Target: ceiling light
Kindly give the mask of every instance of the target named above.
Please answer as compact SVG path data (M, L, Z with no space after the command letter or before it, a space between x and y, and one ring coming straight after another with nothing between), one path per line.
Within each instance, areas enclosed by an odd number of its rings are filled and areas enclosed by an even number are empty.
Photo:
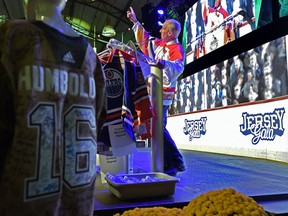
M163 14L164 16L164 10L163 9L159 9L158 8L157 13L162 16Z
M6 19L6 16L4 15L0 15L0 23L4 23Z
M90 24L89 24L86 22L78 18L72 17L64 17L64 19L66 22L67 23L75 30L84 36L90 35L89 34L89 32L91 28Z
M116 32L114 28L110 25L105 25L107 26L104 26L102 31L102 35L106 37L114 37L116 34Z
M163 26L163 23L160 21L158 21L158 26Z
M116 35L116 31L115 30L111 24L111 22L110 18L107 18L106 21L106 23L102 30L102 36L107 37L114 37Z

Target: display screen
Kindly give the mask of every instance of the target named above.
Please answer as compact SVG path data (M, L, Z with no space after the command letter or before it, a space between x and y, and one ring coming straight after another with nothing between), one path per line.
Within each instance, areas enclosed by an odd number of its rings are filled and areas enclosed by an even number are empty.
M286 95L288 94L287 59L287 43L288 35L271 41L228 59L215 65L209 67L199 72L186 77L178 81L177 90L174 100L173 106L171 106L170 114L176 114L208 109L244 103L269 99Z
M235 40L272 21L272 1L268 1L254 0L236 0L232 1L224 0L198 0L185 14L185 22L182 42L186 53L186 65L197 59Z

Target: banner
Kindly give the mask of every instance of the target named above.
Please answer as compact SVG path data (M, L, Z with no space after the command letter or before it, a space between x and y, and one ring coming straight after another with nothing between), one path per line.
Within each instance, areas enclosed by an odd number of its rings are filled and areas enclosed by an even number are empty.
M280 98L239 105L230 106L214 109L202 111L198 111L180 115L176 115L168 117L167 128L179 149L192 150L243 156L262 158L285 162L288 162L288 118L287 114L288 110L288 95Z

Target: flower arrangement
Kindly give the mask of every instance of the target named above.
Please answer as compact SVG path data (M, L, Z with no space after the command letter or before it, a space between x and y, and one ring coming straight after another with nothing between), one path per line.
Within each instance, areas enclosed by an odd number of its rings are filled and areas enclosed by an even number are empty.
M220 190L213 190L206 193L202 194L195 198L190 201L187 206L184 206L183 209L177 208L153 207L133 208L135 209L125 211L123 214L117 214L113 216L180 216L240 216L268 216L263 207L258 204L255 200L239 192L232 188L225 188Z
M183 208L183 210L187 215L196 216L211 216L215 215L224 216L231 216L229 215L238 216L266 216L268 215L265 211L262 206L258 205L256 201L250 197L247 196L231 188L229 189L224 188L224 189L213 191L213 190L201 195L190 201L188 205Z
M124 212L124 213L120 215L119 213L113 216L186 216L182 209L178 208L174 208L156 207L147 207L145 208L135 208L132 210L128 210Z

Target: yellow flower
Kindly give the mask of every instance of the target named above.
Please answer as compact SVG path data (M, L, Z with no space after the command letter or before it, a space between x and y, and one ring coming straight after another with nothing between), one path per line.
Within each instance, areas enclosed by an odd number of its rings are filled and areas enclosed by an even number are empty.
M238 192L233 188L225 189L214 191L209 191L208 193L202 194L194 199L191 200L188 205L183 208L183 210L187 215L194 216L199 216L203 214L202 209L207 214L212 214L220 216L236 215L241 216L239 215L248 216L252 215L254 216L258 215L259 216L266 216L268 215L264 210L262 206L258 205L256 201L249 197L243 194ZM204 199L207 202L203 202Z
M264 210L262 206L258 205L256 201L249 197L243 194L238 192L234 189L230 188L225 188L221 190L211 191L207 193L202 194L195 198L190 201L187 206L184 206L183 209L175 208L156 207L144 208L136 208L132 210L128 210L120 215L119 213L113 216L215 216L213 215L222 216L269 216Z

